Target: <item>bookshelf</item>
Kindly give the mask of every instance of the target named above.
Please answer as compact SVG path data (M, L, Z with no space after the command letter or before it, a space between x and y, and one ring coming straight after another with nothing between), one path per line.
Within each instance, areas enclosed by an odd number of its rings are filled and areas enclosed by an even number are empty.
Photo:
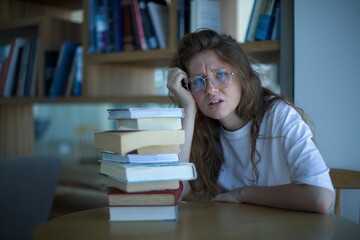
M175 51L177 43L177 0L169 0L169 45L167 49L143 51L118 52L99 54L86 54L89 42L88 35L88 0L65 1L43 0L20 1L2 0L0 4L0 28L1 42L16 36L38 36L40 42L38 66L39 75L37 88L38 92L35 97L14 97L8 98L0 97L0 158L32 155L34 146L34 131L32 109L33 104L44 103L60 104L89 103L171 103L170 97L158 95L155 90L154 81L150 76L154 76L155 67L165 67ZM81 42L84 48L83 62L84 60L82 97L63 97L51 98L44 95L44 52L51 50L59 50L63 39L71 39ZM282 41L253 42L242 44L245 51L262 63L281 63L281 57L285 58ZM83 10L83 20L81 23L71 20L73 10ZM229 10L236 1L227 0L221 2L226 6ZM231 16L224 14L223 24L231 23ZM291 73L281 74L281 78L291 81Z

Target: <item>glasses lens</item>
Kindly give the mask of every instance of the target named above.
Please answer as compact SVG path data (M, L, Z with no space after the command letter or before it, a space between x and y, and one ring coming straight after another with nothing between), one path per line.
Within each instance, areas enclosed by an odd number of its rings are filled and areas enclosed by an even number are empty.
M205 81L202 77L198 76L193 76L195 77L191 77L188 82L188 88L190 92L197 92L201 91L205 89Z
M215 78L214 82L217 87L219 87L227 85L229 81L230 81L232 77L232 73L229 73L224 70L221 70L215 73Z

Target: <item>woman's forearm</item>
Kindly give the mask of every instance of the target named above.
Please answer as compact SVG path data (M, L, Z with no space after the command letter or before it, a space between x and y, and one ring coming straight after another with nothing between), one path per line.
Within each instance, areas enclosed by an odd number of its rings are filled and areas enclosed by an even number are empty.
M330 208L334 199L333 192L327 189L319 187L302 184L285 184L287 185L273 186L254 186L241 188L219 195L214 198L215 201L242 202L265 206L286 209L325 213L329 212L329 208Z

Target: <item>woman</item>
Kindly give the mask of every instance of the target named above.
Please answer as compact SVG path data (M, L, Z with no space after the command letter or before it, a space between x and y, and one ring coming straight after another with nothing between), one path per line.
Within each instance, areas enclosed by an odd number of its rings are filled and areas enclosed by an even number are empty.
M286 99L261 86L259 76L253 70L247 57L237 42L229 36L206 29L185 35L179 44L178 49L169 66L167 87L177 102L185 111L183 122L186 138L182 150L182 160L194 162L199 178L184 185L183 197L190 193L198 199L231 202L241 202L279 208L324 213L331 211L334 197L334 190L329 175L329 170L313 141L311 130L304 120L302 112Z

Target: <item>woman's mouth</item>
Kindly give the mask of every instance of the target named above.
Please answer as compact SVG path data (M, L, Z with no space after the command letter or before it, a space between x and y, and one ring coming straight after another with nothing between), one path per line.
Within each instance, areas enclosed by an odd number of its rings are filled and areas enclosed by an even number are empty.
M215 100L211 100L209 104L209 106L211 106L219 104L225 101L221 99L217 99Z

